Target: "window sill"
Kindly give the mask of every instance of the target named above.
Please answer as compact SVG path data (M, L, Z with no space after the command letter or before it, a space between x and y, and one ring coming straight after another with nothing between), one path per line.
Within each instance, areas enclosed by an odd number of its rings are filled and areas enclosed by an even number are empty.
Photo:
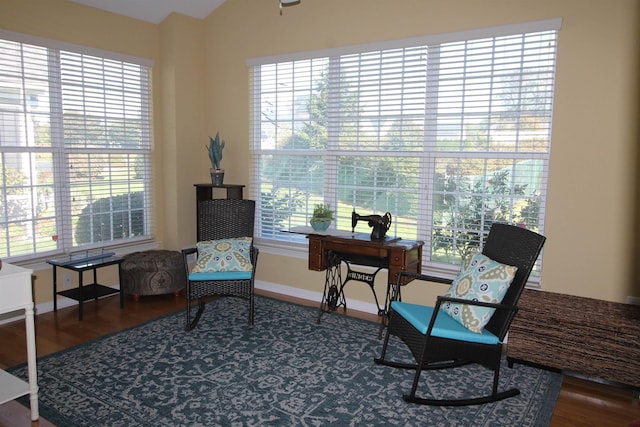
M302 243L287 242L275 240L256 238L255 244L260 250L260 251L265 253L299 259L308 259L308 242Z

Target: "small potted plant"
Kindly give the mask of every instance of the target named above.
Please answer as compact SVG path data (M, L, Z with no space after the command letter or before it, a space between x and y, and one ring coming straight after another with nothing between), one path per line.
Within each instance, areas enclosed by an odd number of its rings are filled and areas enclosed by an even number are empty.
M330 204L316 204L311 218L310 223L314 231L326 231L334 218L333 213L331 209Z
M211 175L212 185L216 186L220 186L223 184L224 174L224 169L221 169L220 164L223 156L222 152L225 145L225 140L220 141L219 132L217 132L215 138L209 137L210 143L208 147L206 146L211 164L210 173Z

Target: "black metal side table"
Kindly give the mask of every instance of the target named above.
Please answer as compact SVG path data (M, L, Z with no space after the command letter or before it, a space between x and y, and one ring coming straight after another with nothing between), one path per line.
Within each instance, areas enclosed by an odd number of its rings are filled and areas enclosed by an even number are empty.
M57 311L57 294L78 301L79 305L78 308L79 320L83 320L83 302L92 299L96 300L100 297L111 295L116 293L120 293L120 307L124 308L124 294L121 289L116 289L97 283L97 269L113 265L118 265L118 277L120 277L121 264L124 258L117 257L112 253L104 253L102 254L72 259L57 259L47 260L46 262L53 266L53 297L54 311ZM78 272L78 287L71 289L60 291L57 288L57 268L63 268ZM83 272L93 270L93 283L85 285L83 282Z

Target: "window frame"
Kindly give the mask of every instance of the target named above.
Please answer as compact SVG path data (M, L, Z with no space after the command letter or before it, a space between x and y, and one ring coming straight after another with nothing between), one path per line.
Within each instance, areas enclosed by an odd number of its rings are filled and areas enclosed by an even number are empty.
M256 200L261 200L259 174L260 167L259 162L260 157L269 155L269 151L260 147L260 77L258 69L264 65L307 60L336 57L363 52L391 49L396 49L422 45L438 45L448 43L472 41L480 39L548 31L556 31L556 41L554 55L557 54L557 35L561 26L561 19L548 20L466 31L400 40L308 52L251 59L246 63L254 72L250 73L250 86L252 90L252 106L251 129L253 145L251 149L254 160L251 177L253 196ZM433 175L436 159L444 156L464 158L496 158L501 156L493 152L489 154L481 151L451 152L434 150L430 152L423 152L420 161L422 169L430 169L429 173L422 173L419 188L427 188L426 177ZM305 254L299 250L308 244L303 236L293 237L287 241L262 237L259 230L257 240L265 249L281 255L304 258ZM429 230L433 224L432 211L434 196L420 198L418 205L419 210L417 223L418 239L425 241L425 254L430 252L432 235ZM452 277L458 272L458 264L445 263L423 258L423 265L431 271L444 277ZM531 158L542 160L545 185L550 154L550 127L549 130L549 147L545 154L529 153L515 154L516 157ZM329 187L325 187L324 200L329 202L337 200L335 195L336 187L330 183ZM298 150L294 153L286 153L295 156L302 156L308 154L319 154L315 151ZM388 156L408 157L412 156L412 152L397 152ZM538 232L544 232L544 215L541 215ZM330 157L336 154L329 145L324 154ZM539 259L537 270L532 277L532 281L539 279L535 273L539 273L541 266ZM502 157L514 159L514 153L510 152ZM542 196L541 207L544 213L546 201ZM335 174L325 179L335 179ZM429 112L425 112L425 120L427 120ZM329 138L329 144L336 139ZM262 221L258 221L258 226L262 226ZM552 107L548 115L552 116ZM352 153L357 155L367 153Z
M35 159L37 153L51 154L52 184L56 225L55 232L51 237L54 243L39 251L37 246L31 246L32 252L4 255L5 260L23 265L39 265L43 260L61 256L93 253L107 250L119 253L133 250L150 249L157 246L154 234L153 207L151 202L152 184L151 178L152 158L152 78L153 60L58 41L0 29L0 39L46 51L48 74L47 82L48 120L51 141L48 146L39 146L25 139L22 143L16 138L17 144L0 147L0 153L29 153ZM142 182L143 214L143 235L119 238L110 235L104 240L75 244L72 223L72 209L74 196L70 192L74 182L68 160L73 154L91 157L97 155L110 159L108 165L116 158L123 159L133 156L141 156L142 166L139 182ZM63 86L60 59L64 55L102 61L102 69L98 68L97 73L104 73L105 79L110 70L106 67L122 65L122 80L104 81L105 99L110 96L106 91L113 91L122 97L125 103L129 103L127 83L131 82L127 68L141 71L139 82L140 103L120 107L127 115L130 108L139 108L140 144L124 144L124 139L117 140L115 145L105 134L102 147L86 147L65 143L65 128L63 124ZM97 115L92 116L85 112L84 118L107 119L111 113L107 105L103 116ZM122 177L118 178L110 169L107 182L113 185L119 178L122 186ZM32 182L22 186L34 197L36 184ZM132 184L131 173L135 165L130 161L125 180ZM129 201L126 210L130 227L134 210ZM110 211L110 229L115 225L115 211ZM107 190L106 196L111 201L119 193ZM100 195L91 195L86 207L98 200ZM117 81L124 83L121 89L108 86ZM37 217L29 216L24 221L37 221ZM32 114L25 110L23 114ZM34 242L39 238L34 236ZM83 72L82 76L89 77ZM128 198L132 195L130 190Z

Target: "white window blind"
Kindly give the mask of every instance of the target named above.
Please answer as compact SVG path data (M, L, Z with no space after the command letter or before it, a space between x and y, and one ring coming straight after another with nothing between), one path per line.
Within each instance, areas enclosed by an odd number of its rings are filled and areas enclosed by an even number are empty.
M50 47L45 40L40 46L18 40L0 39L0 205L0 256L19 259L108 246L152 238L150 151L150 68L144 64L109 58L94 51L87 53Z
M392 213L393 223L388 235L425 241L424 264L459 265L461 259L481 247L492 222L512 222L543 233L550 145L558 20L540 24L509 27L435 37L418 44L415 39L377 49L373 46L353 47L341 52L310 52L307 59L298 53L295 58L268 58L252 61L254 188L258 189L260 238L301 242L299 236L282 231L297 225L308 225L315 203L329 203L337 211L336 228L350 231L352 210L364 215ZM371 232L365 222L356 231Z

